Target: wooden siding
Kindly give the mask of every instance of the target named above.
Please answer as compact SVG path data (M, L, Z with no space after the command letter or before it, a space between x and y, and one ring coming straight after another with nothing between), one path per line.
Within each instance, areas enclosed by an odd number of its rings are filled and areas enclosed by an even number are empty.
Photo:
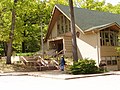
M65 49L65 56L67 57L71 57L72 55L72 37L69 37L65 36L64 39L64 43L65 47L64 45Z
M115 48L117 47L111 46L101 46L100 52L102 57L105 56L117 56L117 53Z
M57 37L57 24L56 22L52 30L51 34L51 38L53 38Z

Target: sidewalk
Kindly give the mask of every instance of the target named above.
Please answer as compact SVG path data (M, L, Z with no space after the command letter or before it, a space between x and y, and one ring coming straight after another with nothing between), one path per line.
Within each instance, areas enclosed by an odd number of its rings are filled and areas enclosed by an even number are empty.
M66 73L56 70L55 71L51 71L50 73L50 71L43 73L29 73L30 76L34 76L43 77L57 79L62 79L66 80L73 79L81 78L92 77L99 76L110 75L114 75L114 73L112 72L107 73L95 74L89 74L83 75L85 74L79 75L65 74Z
M95 74L89 74L83 75L85 74L79 75L75 75L67 74L64 72L57 70L53 70L49 71L45 71L33 72L18 72L4 73L0 73L0 76L28 76L43 77L57 79L61 79L65 80L74 79L80 78L93 77L99 76L112 75L120 75L120 71L113 71L105 73Z

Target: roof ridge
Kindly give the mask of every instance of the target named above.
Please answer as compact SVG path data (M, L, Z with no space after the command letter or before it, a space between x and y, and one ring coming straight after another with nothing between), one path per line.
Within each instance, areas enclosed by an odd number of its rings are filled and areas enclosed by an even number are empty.
M86 9L86 8L74 7L74 9L78 9L90 11L102 13L104 13L116 15L120 15L120 14L113 13L108 11L104 11L94 10ZM59 7L60 6L68 7L69 9L69 6L61 4L58 4L54 5Z

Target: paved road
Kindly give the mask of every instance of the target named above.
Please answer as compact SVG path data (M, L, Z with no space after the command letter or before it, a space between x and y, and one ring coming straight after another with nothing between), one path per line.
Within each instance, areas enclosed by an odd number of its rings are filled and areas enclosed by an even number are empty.
M40 77L28 76L0 76L0 90L76 90L74 89L79 90L120 90L120 75L109 75L107 76L90 77L86 78L72 79L68 80L56 79Z

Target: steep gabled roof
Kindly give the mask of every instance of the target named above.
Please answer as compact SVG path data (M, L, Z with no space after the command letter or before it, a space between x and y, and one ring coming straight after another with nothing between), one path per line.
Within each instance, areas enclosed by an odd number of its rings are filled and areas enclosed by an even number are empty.
M96 29L104 28L105 26L116 25L120 28L120 14L116 14L105 12L98 11L85 9L74 7L74 13L75 19L75 23L78 28L84 32L85 32ZM58 20L55 18L57 14L56 11L60 11L58 12L61 13L64 15L70 20L70 17L69 6L61 5L55 5L54 9L53 10L53 15L49 24L48 30L45 40L46 41L50 34L54 24L55 24L55 20Z
M111 13L98 11L85 9L74 7L75 20L75 24L82 30L84 31L90 29L90 28L103 25L116 22L119 26L120 24L120 15L118 14L113 14ZM70 18L69 7L70 6L60 5L56 5L56 7Z

